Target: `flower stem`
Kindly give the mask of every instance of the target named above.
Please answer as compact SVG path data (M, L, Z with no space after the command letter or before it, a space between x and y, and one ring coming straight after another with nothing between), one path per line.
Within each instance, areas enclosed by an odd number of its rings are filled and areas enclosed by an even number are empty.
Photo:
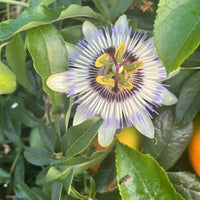
M6 4L7 17L7 20L10 20L10 4Z
M29 4L27 3L17 1L13 0L0 0L0 3L4 3L16 5L22 6L28 8L29 6Z

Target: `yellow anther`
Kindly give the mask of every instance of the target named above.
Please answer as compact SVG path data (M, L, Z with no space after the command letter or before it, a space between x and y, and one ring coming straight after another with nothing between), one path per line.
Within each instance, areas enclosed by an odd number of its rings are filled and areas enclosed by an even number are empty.
M126 44L124 43L120 43L118 47L116 48L115 55L114 55L116 59L117 63L120 63L124 54L126 50Z
M114 86L115 82L114 79L105 77L106 76L100 76L96 77L96 82L102 85L113 86Z
M108 53L104 53L106 54L103 54L96 59L95 63L95 67L99 68L105 65L105 62L103 61L108 61L109 57L110 57Z
M119 86L123 88L123 89L127 89L130 90L133 88L133 84L129 81L123 82L119 81Z
M143 61L136 61L130 64L131 65L126 65L125 68L128 73L133 73L137 71L141 68L143 67L144 63Z

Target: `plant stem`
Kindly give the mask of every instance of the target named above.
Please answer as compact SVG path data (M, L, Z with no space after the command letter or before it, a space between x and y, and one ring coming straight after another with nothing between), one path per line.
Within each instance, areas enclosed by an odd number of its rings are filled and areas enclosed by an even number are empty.
M6 4L7 16L7 20L10 20L10 4Z
M17 162L22 151L22 148L20 148L19 151L18 151L16 156L13 162L10 170L10 174L12 174L16 165Z
M59 140L61 140L61 134L60 130L59 121L60 115L56 114L58 115L55 115L55 129L58 136Z
M29 4L27 3L17 1L11 0L0 0L0 3L4 3L16 5L22 6L28 8L29 6Z
M186 70L196 70L200 69L200 66L196 66L198 67L181 67L181 69Z

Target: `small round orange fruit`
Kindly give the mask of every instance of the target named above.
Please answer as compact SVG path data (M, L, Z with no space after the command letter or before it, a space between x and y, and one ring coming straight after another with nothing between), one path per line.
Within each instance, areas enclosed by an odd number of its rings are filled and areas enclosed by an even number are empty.
M118 138L120 143L122 143L130 147L131 148L135 149L140 150L142 149L144 137L139 132L136 128L132 126L133 127L126 127L122 132L117 135Z
M190 143L188 147L188 153L190 161L191 164L193 168L198 175L199 177L200 175L200 115L199 115L195 118L194 122L193 133L193 135L191 139Z

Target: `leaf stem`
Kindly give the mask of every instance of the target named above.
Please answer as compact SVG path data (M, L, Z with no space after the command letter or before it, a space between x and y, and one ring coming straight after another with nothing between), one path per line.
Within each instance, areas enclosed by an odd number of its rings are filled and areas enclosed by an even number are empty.
M10 170L10 174L12 174L16 165L17 162L22 151L22 148L20 148L19 151L18 151L16 156L13 162Z
M16 5L22 6L28 8L29 6L29 4L27 3L17 1L13 0L0 0L0 3L4 3Z
M196 70L200 69L200 66L196 66L198 67L181 67L181 69L185 70L189 69L187 70L193 69L191 70Z

